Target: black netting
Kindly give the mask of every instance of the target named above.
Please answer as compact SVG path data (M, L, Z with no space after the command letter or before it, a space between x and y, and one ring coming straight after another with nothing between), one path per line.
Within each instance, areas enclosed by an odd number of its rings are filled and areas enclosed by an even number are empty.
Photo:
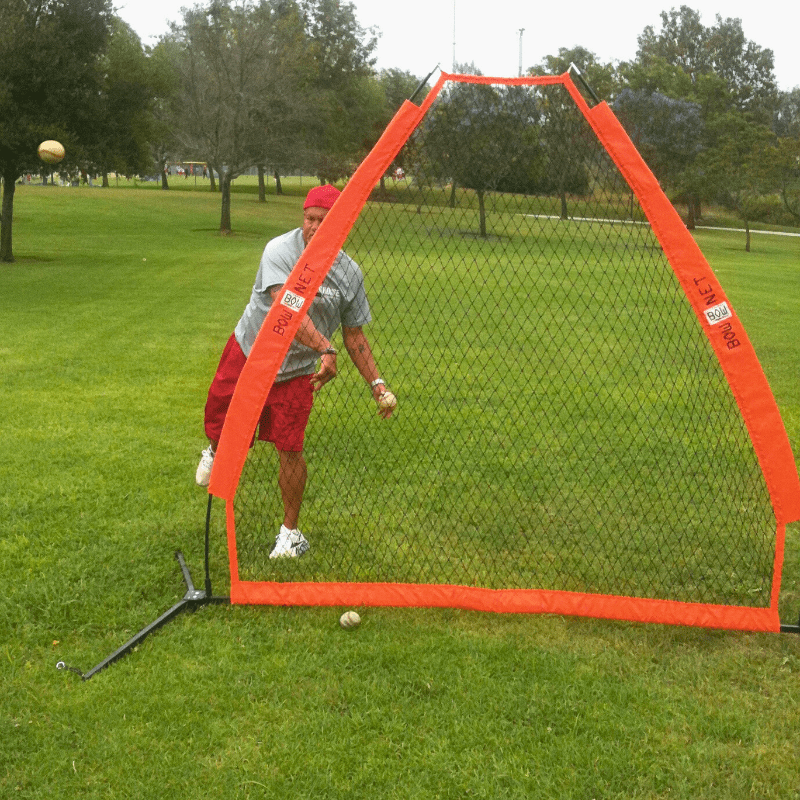
M257 444L247 459L235 505L240 577L244 580L444 583L495 588L540 588L760 607L769 604L776 525L765 483L744 423L713 352L637 201L562 86L511 88L450 83L393 164L405 172L376 188L344 246L363 269L374 320L366 329L382 373L400 400L394 418L380 421L366 386L345 355L339 357L340 376L318 394L305 442L310 475L300 524L312 547L301 559L271 561L267 558L282 516L275 454L270 445Z

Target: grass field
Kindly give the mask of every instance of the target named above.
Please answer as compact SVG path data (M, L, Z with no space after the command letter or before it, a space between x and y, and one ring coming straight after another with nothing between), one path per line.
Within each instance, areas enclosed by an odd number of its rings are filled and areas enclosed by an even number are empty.
M0 733L0 796L110 798L436 797L655 798L800 798L800 637L744 634L541 616L490 615L446 610L366 610L361 628L346 634L337 625L339 610L210 606L177 618L127 657L87 682L54 666L58 660L86 671L182 597L185 589L173 552L183 551L197 581L200 577L206 496L192 482L202 440L202 405L220 348L242 311L264 240L298 223L300 203L296 194L258 203L248 190L234 195L234 236L218 236L219 198L201 191L18 188L14 231L16 263L0 266L3 439L0 503L0 646L3 712ZM800 452L797 343L800 339L800 240L756 235L750 255L736 232L700 231L696 236L751 336L782 412L795 453ZM794 623L800 611L800 525L790 528L781 605L783 620ZM227 591L227 569L221 519L216 519L211 576L217 593Z

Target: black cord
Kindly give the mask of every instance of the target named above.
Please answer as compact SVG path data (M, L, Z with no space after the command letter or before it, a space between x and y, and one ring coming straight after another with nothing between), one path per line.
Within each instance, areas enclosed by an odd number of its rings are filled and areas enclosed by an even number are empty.
M439 66L438 64L434 68L419 84L411 96L410 95L409 101L413 103L415 99L422 89L426 86L428 81Z

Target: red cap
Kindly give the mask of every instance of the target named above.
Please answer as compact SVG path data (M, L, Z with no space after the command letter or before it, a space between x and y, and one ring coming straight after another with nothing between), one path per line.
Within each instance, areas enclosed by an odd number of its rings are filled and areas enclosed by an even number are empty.
M341 193L341 192L332 185L326 184L310 190L306 198L303 208L316 207L330 209Z

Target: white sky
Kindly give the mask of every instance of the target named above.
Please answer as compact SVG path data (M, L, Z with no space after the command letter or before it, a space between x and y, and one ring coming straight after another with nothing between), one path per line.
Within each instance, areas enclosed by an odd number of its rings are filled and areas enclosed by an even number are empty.
M718 13L724 18L741 18L745 38L773 51L776 78L780 89L786 91L800 85L800 5L797 1L763 6L750 0L674 0L654 3L647 0L560 0L544 4L511 0L354 0L358 22L363 27L378 27L381 33L376 55L378 68L399 68L422 78L438 65L447 72L452 70L454 52L457 63L474 63L486 76L507 77L518 75L521 34L523 69L540 62L547 54L556 54L559 48L581 46L594 53L603 63L630 60L636 56L637 38L648 24L660 30L660 12L685 5L701 13L703 25L711 27ZM137 31L144 44L151 44L168 29L168 22L181 20L181 7L195 5L194 0L118 0L117 14Z

